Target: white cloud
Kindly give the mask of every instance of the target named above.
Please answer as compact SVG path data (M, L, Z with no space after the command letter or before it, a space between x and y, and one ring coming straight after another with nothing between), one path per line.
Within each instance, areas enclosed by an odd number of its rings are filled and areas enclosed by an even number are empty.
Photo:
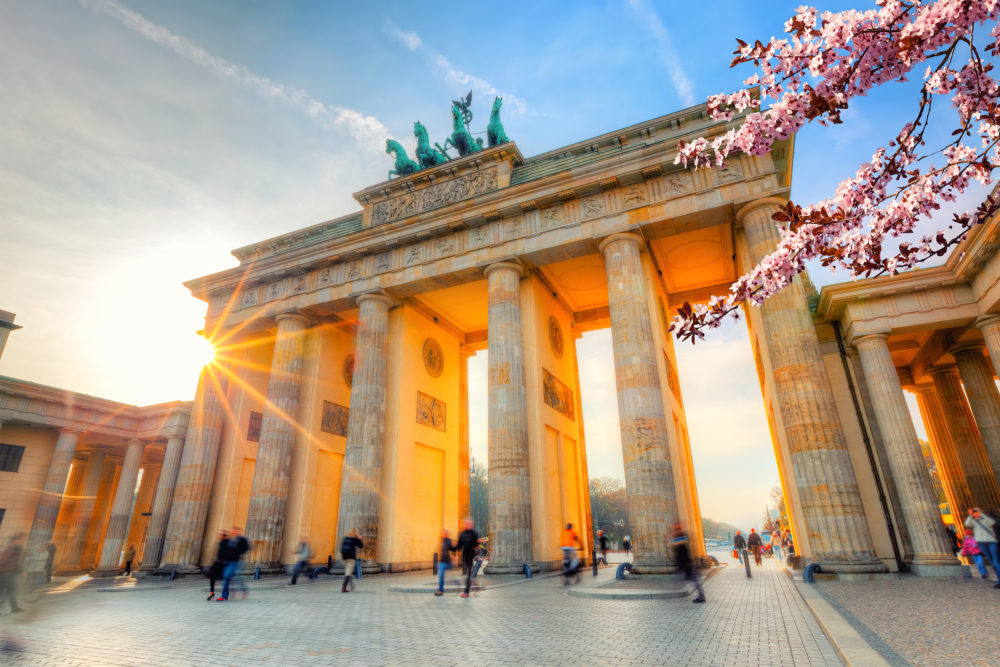
M389 133L386 127L376 118L348 108L323 103L311 97L305 90L284 84L254 73L242 66L213 55L201 47L134 12L115 0L80 0L83 5L93 10L106 13L134 32L151 41L170 50L213 74L251 90L262 97L275 100L298 108L303 112L327 126L345 130L359 142L367 147L378 149Z
M429 48L416 32L402 29L387 18L383 26L384 32L407 48L411 51L423 51L445 81L460 88L469 87L475 92L487 98L494 97L501 97L507 107L517 113L524 113L528 110L524 100L508 92L502 92L495 86L485 79L465 72L455 67L447 57Z
M647 4L646 0L628 0L629 6L645 24L657 42L659 47L661 60L668 71L675 89L683 102L689 106L695 104L695 97L693 93L693 84L682 65L670 33L654 9Z

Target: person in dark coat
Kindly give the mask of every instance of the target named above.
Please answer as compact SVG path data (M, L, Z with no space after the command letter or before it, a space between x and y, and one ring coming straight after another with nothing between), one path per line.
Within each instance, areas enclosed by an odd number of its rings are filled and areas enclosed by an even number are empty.
M220 531L218 538L217 552L216 559L209 568L208 574L210 585L210 594L206 600L210 601L215 597L215 587L216 581L222 579L225 565L224 558L224 553L229 537L227 531Z
M220 554L225 564L223 571L223 588L221 597L216 598L216 601L228 601L231 582L235 579L240 586L242 594L246 597L246 586L242 582L242 578L237 576L240 561L245 553L251 549L249 543L241 533L241 528L234 527L229 538L220 550Z
M737 529L733 544L734 549L737 551L737 555L741 565L743 561L743 553L747 546L746 540Z
M461 596L468 599L470 589L473 570L473 562L475 557L475 553L478 543L479 537L473 527L473 522L469 519L464 520L464 529L459 536L458 543L456 548L461 551L463 566L468 572L466 582L465 589Z
M352 574L356 571L358 554L357 549L363 549L364 545L357 530L352 528L347 534L344 539L341 546L341 556L345 566L345 574L342 586L342 592L346 593L354 590L354 584L352 578Z
M452 552L456 551L456 547L454 546L447 530L442 530L442 536L441 551L438 563L439 584L438 589L435 593L436 596L442 596L444 591L444 583L446 571L452 567L451 556Z
M697 596L692 602L697 603L704 603L706 600L702 586L695 569L693 560L690 551L688 538L681 525L677 524L674 528L672 540L672 547L674 559L679 571L683 574L685 580L693 583Z
M755 563L758 567L761 565L762 542L759 533L758 535L753 527L750 534L747 539L747 545L753 554Z

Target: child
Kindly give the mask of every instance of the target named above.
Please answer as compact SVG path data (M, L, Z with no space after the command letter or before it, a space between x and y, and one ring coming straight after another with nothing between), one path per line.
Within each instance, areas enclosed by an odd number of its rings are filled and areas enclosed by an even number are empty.
M983 561L982 554L977 543L973 537L973 531L970 527L965 530L965 537L962 545L961 554L974 562L983 578L987 578L987 573Z

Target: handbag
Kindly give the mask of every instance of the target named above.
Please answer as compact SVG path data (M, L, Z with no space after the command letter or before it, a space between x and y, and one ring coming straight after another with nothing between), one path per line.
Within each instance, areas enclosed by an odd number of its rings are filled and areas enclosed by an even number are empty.
M739 554L737 549L734 548L732 552L732 556L734 559L738 559L739 558Z

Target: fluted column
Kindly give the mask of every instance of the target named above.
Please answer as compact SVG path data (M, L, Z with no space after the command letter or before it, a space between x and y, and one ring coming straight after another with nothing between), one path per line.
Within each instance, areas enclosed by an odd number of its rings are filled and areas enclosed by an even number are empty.
M992 506L997 502L996 484L975 423L955 366L946 365L933 368L930 375L942 404L945 418L955 446L956 456L963 472L973 505ZM968 507L952 508L961 517Z
M246 525L246 535L252 547L247 561L247 567L259 566L263 572L276 572L284 570L280 560L290 477L291 455L297 431L301 428L298 422L298 412L303 356L304 333L309 324L307 317L296 314L281 314L276 317L277 329L259 441Z
M459 410L458 433L458 493L459 519L463 520L471 516L470 509L469 430L468 377L468 359L472 352L466 346L460 346L459 353Z
M113 501L110 518L94 577L118 575L122 545L127 535L135 496L135 488L144 444L138 440L132 440L128 444Z
M899 495L903 515L907 525L913 550L911 571L917 575L950 574L950 570L940 566L953 566L960 569L944 527L932 489L929 475L887 342L887 337L882 333L855 338L854 345L859 351L866 380L870 388L873 404L880 426Z
M359 313L345 458L338 523L340 541L352 529L357 529L364 546L361 556L365 563L364 570L375 571L379 568L376 562L379 534L380 502L387 374L388 340L388 315L392 302L386 295L366 294L358 297Z
M527 401L524 367L524 348L520 296L521 267L513 263L497 263L486 268L485 272L488 282L488 415L489 514L491 531L491 558L487 569L493 573L521 572L524 563L533 562L532 527L528 446Z
M54 450L50 461L45 483L39 498L31 530L26 554L28 558L40 557L40 553L51 541L63 496L76 448L79 431L65 428L60 430Z
M75 572L79 570L84 545L94 510L95 502L98 491L105 462L105 454L103 450L97 449L90 452L80 491L80 497L72 516L70 528L66 539L65 550L60 559L59 571Z
M182 436L170 436L167 440L166 448L149 521L140 570L144 571L155 570L160 561L174 487L176 483L184 440Z
M963 514L966 509L974 504L957 453L957 449L948 426L946 414L933 384L916 386L915 393L923 423L928 434L933 455L938 468L940 478L949 504L953 513Z
M951 350L956 362L959 374L980 434L983 447L992 475L992 489L996 491L997 483L1000 479L1000 395L995 384L993 370L984 357L981 344L976 343L957 346ZM994 507L1000 506L1000 502L995 499L989 506Z
M608 287L610 316L628 511L636 570L643 572L663 572L671 570L669 548L671 523L679 519L671 465L667 425L657 363L658 351L654 342L640 254L642 238L632 233L614 235L603 240L599 246L605 260Z
M858 486L840 422L833 393L823 360L801 279L796 277L792 283L765 301L760 310L775 383L775 394L780 407L796 485L798 489L804 526L808 533L813 559L827 572L881 572L886 568L876 556ZM772 197L751 203L740 210L738 216L744 227L752 261L758 262L775 249L780 236L772 215L783 202Z
M157 572L168 573L174 570L180 573L200 573L200 554L225 414L225 380L213 363L203 368L199 381L173 495L164 540L161 564Z

